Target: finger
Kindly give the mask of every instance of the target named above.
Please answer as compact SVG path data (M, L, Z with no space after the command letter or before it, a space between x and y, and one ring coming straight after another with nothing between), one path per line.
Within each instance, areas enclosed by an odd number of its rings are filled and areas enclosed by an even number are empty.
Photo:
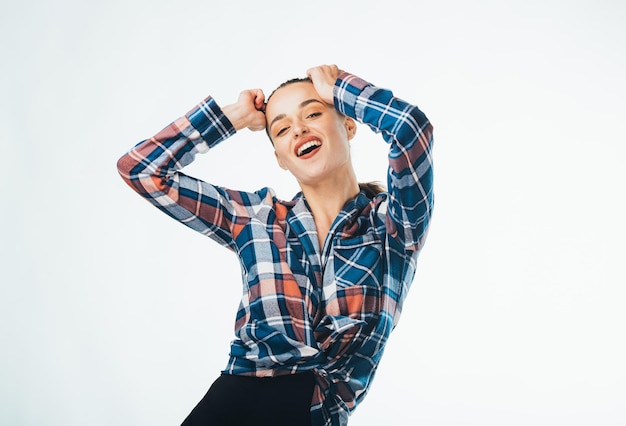
M329 78L333 80L333 84L334 82L340 73L337 65L333 64L334 65L329 65L327 70Z
M256 109L260 111L264 109L265 101L265 96L262 90L258 88L255 92L254 103Z
M318 66L307 69L306 74L311 80L314 80L319 76L323 66L321 65L319 66Z
M318 82L321 83L323 82L333 84L340 73L339 68L335 64L331 65L322 65L315 67L307 69L307 75L314 83Z

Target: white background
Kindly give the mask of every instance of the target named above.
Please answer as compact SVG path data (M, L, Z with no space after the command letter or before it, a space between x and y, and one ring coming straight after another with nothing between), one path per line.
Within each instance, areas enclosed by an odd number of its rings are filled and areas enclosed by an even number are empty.
M352 417L351 425L499 425L626 425L626 305L625 240L626 5L619 1L325 1L132 1L83 2L72 0L4 2L0 11L0 143L2 163L0 225L0 425L170 426L180 424L225 364L240 290L238 264L233 254L163 215L128 189L116 173L115 162L129 147L152 135L210 93L223 105L234 101L240 90L256 86L267 90L317 64L334 63L420 106L435 125L436 212L412 290L369 395ZM265 134L243 131L185 171L215 183L247 191L270 185L285 199L296 193L293 180L277 166ZM385 146L363 126L352 147L359 180L385 179Z

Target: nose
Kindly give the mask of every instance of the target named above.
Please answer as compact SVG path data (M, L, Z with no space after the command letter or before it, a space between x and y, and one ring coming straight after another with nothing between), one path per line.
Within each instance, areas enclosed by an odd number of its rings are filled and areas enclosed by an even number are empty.
M300 136L308 132L308 128L304 122L302 121L295 121L293 125L293 129L295 137L296 136Z

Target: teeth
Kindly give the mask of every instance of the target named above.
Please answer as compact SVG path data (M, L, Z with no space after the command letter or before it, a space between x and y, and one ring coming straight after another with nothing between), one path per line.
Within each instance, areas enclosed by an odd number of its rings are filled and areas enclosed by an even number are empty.
M302 156L307 150L311 148L320 146L322 144L318 141L311 141L306 143L299 147L297 154L298 156Z

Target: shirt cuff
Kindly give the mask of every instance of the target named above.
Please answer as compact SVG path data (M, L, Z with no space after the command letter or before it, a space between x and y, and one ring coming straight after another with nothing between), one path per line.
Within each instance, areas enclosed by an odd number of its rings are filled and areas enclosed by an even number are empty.
M235 134L236 130L232 124L224 114L215 100L210 95L186 114L186 116L194 129L198 131L203 139L211 146Z
M345 115L357 119L357 99L366 88L373 85L372 84L352 74L343 71L338 77L335 83L334 90L334 104L336 109L341 113Z

